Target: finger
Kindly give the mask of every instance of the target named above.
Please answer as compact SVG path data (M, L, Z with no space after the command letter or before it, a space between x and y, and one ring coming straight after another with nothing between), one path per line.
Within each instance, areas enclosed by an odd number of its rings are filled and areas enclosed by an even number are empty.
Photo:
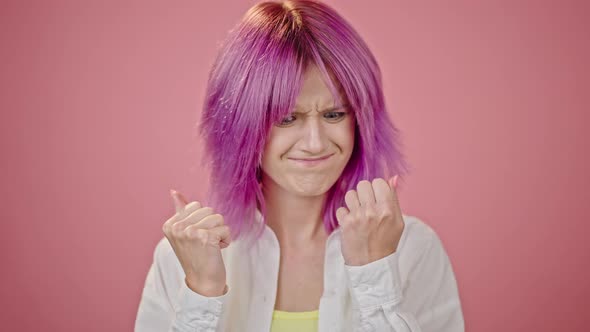
M389 178L387 182L388 186L392 189L396 187L395 186L393 179L394 181L394 177L390 177L392 178Z
M176 214L178 215L177 219L180 220L187 218L188 216L197 210L202 208L201 204L197 201L193 201L184 206L184 210Z
M391 188L393 188L397 189L398 185L399 176L397 175L394 176L388 180L388 183Z
M375 196L376 203L377 202L390 202L393 198L392 194L392 190L393 190L384 179L380 178L377 178L372 181L372 186Z
M338 222L340 226L342 226L344 221L344 217L349 213L349 210L348 209L344 207L341 207L337 209L336 213L336 217Z
M163 230L165 233L169 231L173 225L181 221L182 221L193 212L201 208L201 204L195 201L185 205L184 210L179 213L178 212L176 213L165 222L163 226Z
M174 231L179 232L186 230L187 228L200 222L204 218L213 214L213 210L209 207L203 207L205 208L200 208L196 210L186 217L173 224L172 227Z
M224 219L222 215L220 214L212 214L203 218L199 221L196 223L197 227L205 229L209 229L224 225Z
M395 177L391 179L390 180L391 186L392 184L391 191L392 201L393 201L396 208L395 209L397 212L401 214L401 209L399 201L399 197L397 193L397 179L394 179Z
M353 211L359 208L360 204L356 190L349 190L345 195L345 201L349 211Z
M180 193L172 189L170 191L175 207L177 213L183 211L185 206L188 202L184 196Z
M368 205L368 204L375 203L375 197L372 186L370 182L366 180L361 180L357 185L358 199L360 203L361 206Z
M200 203L196 201L191 202L187 203L188 200L181 193L171 189L170 192L173 199L176 211L177 217L176 215L176 220L182 220L196 210L202 207Z
M209 229L210 233L214 235L209 238L216 242L211 244L217 244L221 245L221 243L223 243L227 245L229 245L231 241L229 228L227 225L224 225L220 226Z

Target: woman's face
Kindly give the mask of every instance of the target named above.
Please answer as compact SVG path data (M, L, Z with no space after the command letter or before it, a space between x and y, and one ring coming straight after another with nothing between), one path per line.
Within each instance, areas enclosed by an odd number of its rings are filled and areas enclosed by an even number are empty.
M263 153L262 162L262 181L265 186L276 185L291 193L302 196L317 196L326 193L340 176L351 156L354 145L355 124L352 111L345 105L335 105L330 90L323 80L320 71L314 66L310 66L304 75L304 80L300 94L297 98L295 108L292 113L272 128Z

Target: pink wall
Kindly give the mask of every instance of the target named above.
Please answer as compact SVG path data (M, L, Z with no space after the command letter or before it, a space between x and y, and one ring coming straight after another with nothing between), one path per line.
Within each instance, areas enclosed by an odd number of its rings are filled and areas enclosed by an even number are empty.
M218 42L253 2L209 1L147 2L95 1L4 1L0 13L0 88L2 165L0 193L2 222L0 300L1 330L38 331L131 331L140 295L156 242L162 237L161 225L174 210L167 191L174 187L194 199L203 199L205 175L198 164L199 149L194 124L199 114L207 73ZM339 1L331 2L364 36L381 63L388 103L395 122L404 131L407 156L415 169L401 190L403 212L421 217L439 233L452 259L459 283L468 331L581 331L589 325L587 310L590 306L589 185L589 114L589 3L584 1L412 1Z

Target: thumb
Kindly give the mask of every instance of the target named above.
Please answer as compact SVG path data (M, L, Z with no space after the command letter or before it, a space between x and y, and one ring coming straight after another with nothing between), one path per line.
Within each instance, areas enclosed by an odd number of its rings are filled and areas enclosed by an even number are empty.
M344 207L341 207L337 209L336 213L336 217L339 225L342 226L343 220L344 222L344 217L349 213L348 209Z
M394 176L388 180L388 185L389 183L390 188L394 189L398 189L397 188L398 175L396 175Z
M175 207L177 213L178 213L184 210L185 205L188 203L187 199L180 193L172 189L170 191Z

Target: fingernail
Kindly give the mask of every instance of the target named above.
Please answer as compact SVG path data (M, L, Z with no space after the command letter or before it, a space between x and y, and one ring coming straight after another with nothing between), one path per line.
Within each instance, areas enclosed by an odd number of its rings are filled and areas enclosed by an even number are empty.
M176 193L177 192L173 189L170 189L170 193L173 197Z

